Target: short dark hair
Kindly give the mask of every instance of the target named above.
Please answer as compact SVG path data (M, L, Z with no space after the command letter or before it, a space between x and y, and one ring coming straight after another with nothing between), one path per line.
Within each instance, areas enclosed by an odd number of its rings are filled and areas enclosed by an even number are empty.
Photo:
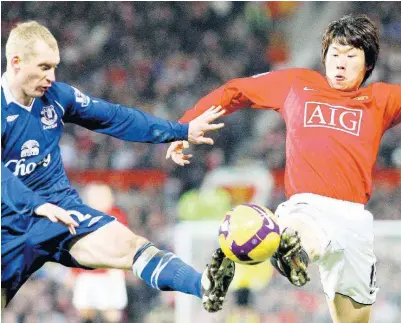
M378 29L371 19L367 15L361 14L359 15L348 15L344 16L338 20L331 22L324 33L322 41L322 61L324 65L329 46L335 41L342 45L349 45L364 50L366 67L369 67L363 79L363 83L369 78L373 71L379 54L379 33Z

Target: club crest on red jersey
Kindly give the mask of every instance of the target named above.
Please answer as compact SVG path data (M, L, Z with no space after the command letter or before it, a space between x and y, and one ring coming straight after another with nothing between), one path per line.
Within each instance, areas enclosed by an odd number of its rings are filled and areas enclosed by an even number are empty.
M317 127L328 128L348 133L359 137L363 112L361 109L352 109L341 106L330 105L326 103L316 102L305 102L304 121L304 127Z

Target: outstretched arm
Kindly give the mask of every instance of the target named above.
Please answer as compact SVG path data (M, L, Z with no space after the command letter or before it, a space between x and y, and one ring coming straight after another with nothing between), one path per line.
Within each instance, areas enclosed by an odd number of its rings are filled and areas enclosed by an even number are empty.
M103 100L85 95L78 90L66 84L58 83L57 85L63 95L61 97L67 97L65 108L60 104L65 111L63 118L64 122L69 122L77 124L94 131L110 135L123 140L138 142L159 143L165 143L177 140L188 140L193 143L198 144L211 144L211 139L203 136L208 131L215 130L223 127L223 124L210 124L215 120L222 115L219 108L208 109L199 119L195 120L189 124L182 124L177 122L173 122L160 118L134 108L130 108L117 104L113 104Z
M213 105L220 106L227 111L226 114L232 113L240 109L245 108L271 109L278 110L281 108L282 98L288 93L289 87L289 76L292 70L280 71L260 74L250 77L233 79L224 85L218 88L202 98L190 109L186 111L179 121L185 123L190 121L201 114L209 107Z
M201 99L178 120L184 123L192 120L204 112L209 107L213 105L220 105L226 111L226 115L243 108L273 109L279 111L286 95L287 95L290 88L292 79L299 73L300 69L292 69L260 74L251 77L234 79L205 96ZM176 141L171 144L166 155L166 159L171 158L177 164L183 166L190 163L189 159L193 156L184 154L184 149L188 147L188 143L184 141Z
M117 104L110 103L101 99L90 97L83 94L79 95L76 89L75 94L63 118L64 121L77 124L94 131L105 134L124 140L136 142L164 143L182 139L187 139L188 133L188 125L183 125L160 118L134 108L130 108Z

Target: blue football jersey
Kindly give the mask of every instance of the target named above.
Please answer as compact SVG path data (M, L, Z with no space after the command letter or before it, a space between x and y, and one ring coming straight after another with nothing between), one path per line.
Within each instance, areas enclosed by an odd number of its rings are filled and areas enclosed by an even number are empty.
M13 97L4 74L2 78L1 129L2 153L2 216L7 216L15 212L32 214L36 207L47 202L56 203L60 202L66 191L71 190L71 186L64 169L60 153L59 143L65 123L74 123L94 131L110 135L123 140L139 142L164 143L187 139L188 131L188 124L182 124L162 119L133 108L128 108L118 104L114 104L84 94L77 89L64 83L56 82L49 88L41 98L35 98L29 107L19 104Z

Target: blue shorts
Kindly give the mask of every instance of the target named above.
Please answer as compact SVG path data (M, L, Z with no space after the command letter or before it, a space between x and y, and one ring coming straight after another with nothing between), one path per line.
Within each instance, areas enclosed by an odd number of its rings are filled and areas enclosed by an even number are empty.
M19 289L33 273L41 267L47 262L56 262L69 267L77 267L90 269L80 265L71 255L68 248L71 241L77 237L95 231L106 224L115 220L115 218L107 215L88 206L82 203L78 196L71 196L56 204L69 211L79 224L76 229L77 235L71 235L68 228L64 225L59 223L54 223L44 217L34 215L32 216L21 214L2 214L1 227L1 273L2 289L6 288L6 294L7 304L15 295Z

